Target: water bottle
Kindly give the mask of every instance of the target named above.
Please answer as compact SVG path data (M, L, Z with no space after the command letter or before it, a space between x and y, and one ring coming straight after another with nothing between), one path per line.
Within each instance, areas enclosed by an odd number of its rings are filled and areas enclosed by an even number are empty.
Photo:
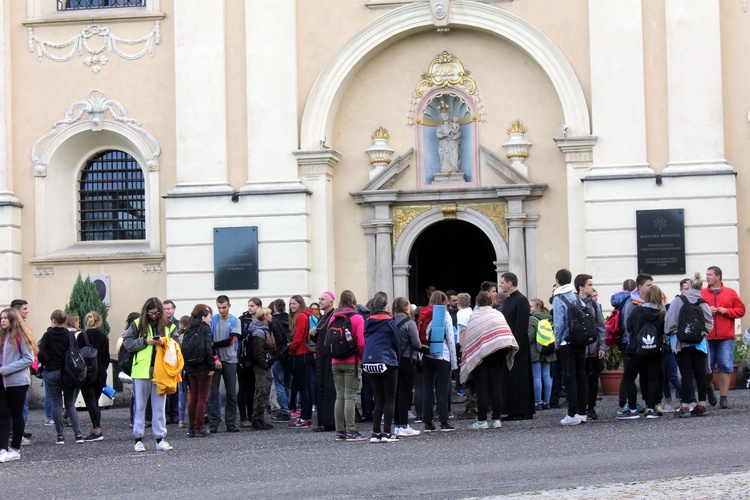
M351 333L348 328L346 328L344 333L345 333L346 340L349 342L352 340L352 336Z

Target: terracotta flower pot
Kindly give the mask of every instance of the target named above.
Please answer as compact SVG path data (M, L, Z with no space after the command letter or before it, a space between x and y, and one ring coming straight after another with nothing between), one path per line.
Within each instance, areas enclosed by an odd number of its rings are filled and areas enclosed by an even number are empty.
M623 370L605 370L600 373L600 378L602 389L604 395L618 395L623 372Z
M739 366L736 362L733 366L733 371L730 375L729 390L735 390L737 385L737 373ZM718 375L715 371L713 374L713 381L714 387L718 390L719 388Z

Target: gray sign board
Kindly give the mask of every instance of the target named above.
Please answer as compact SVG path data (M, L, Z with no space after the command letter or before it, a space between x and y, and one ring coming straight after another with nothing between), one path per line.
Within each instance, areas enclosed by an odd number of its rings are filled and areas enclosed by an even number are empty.
M636 211L636 223L638 272L656 275L666 275L677 274L684 275L686 271L685 248L684 209L664 209L662 210L650 210Z
M258 264L258 226L250 227L214 228L214 284L215 290L236 290L259 289Z

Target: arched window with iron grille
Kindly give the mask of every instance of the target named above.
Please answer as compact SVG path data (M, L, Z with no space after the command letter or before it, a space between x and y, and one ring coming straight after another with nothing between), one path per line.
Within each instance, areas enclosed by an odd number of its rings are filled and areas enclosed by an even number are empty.
M137 161L130 154L116 150L107 150L98 153L88 160L81 172L79 183L79 223L80 241L137 240L144 240L146 236L145 215L145 185L143 171Z

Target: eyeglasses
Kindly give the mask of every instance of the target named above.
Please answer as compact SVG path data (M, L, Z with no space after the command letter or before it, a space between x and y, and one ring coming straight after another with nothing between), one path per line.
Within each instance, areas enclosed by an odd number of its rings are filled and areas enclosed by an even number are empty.
M155 317L160 315L161 313L157 310L155 311L149 311L146 313L150 316Z

